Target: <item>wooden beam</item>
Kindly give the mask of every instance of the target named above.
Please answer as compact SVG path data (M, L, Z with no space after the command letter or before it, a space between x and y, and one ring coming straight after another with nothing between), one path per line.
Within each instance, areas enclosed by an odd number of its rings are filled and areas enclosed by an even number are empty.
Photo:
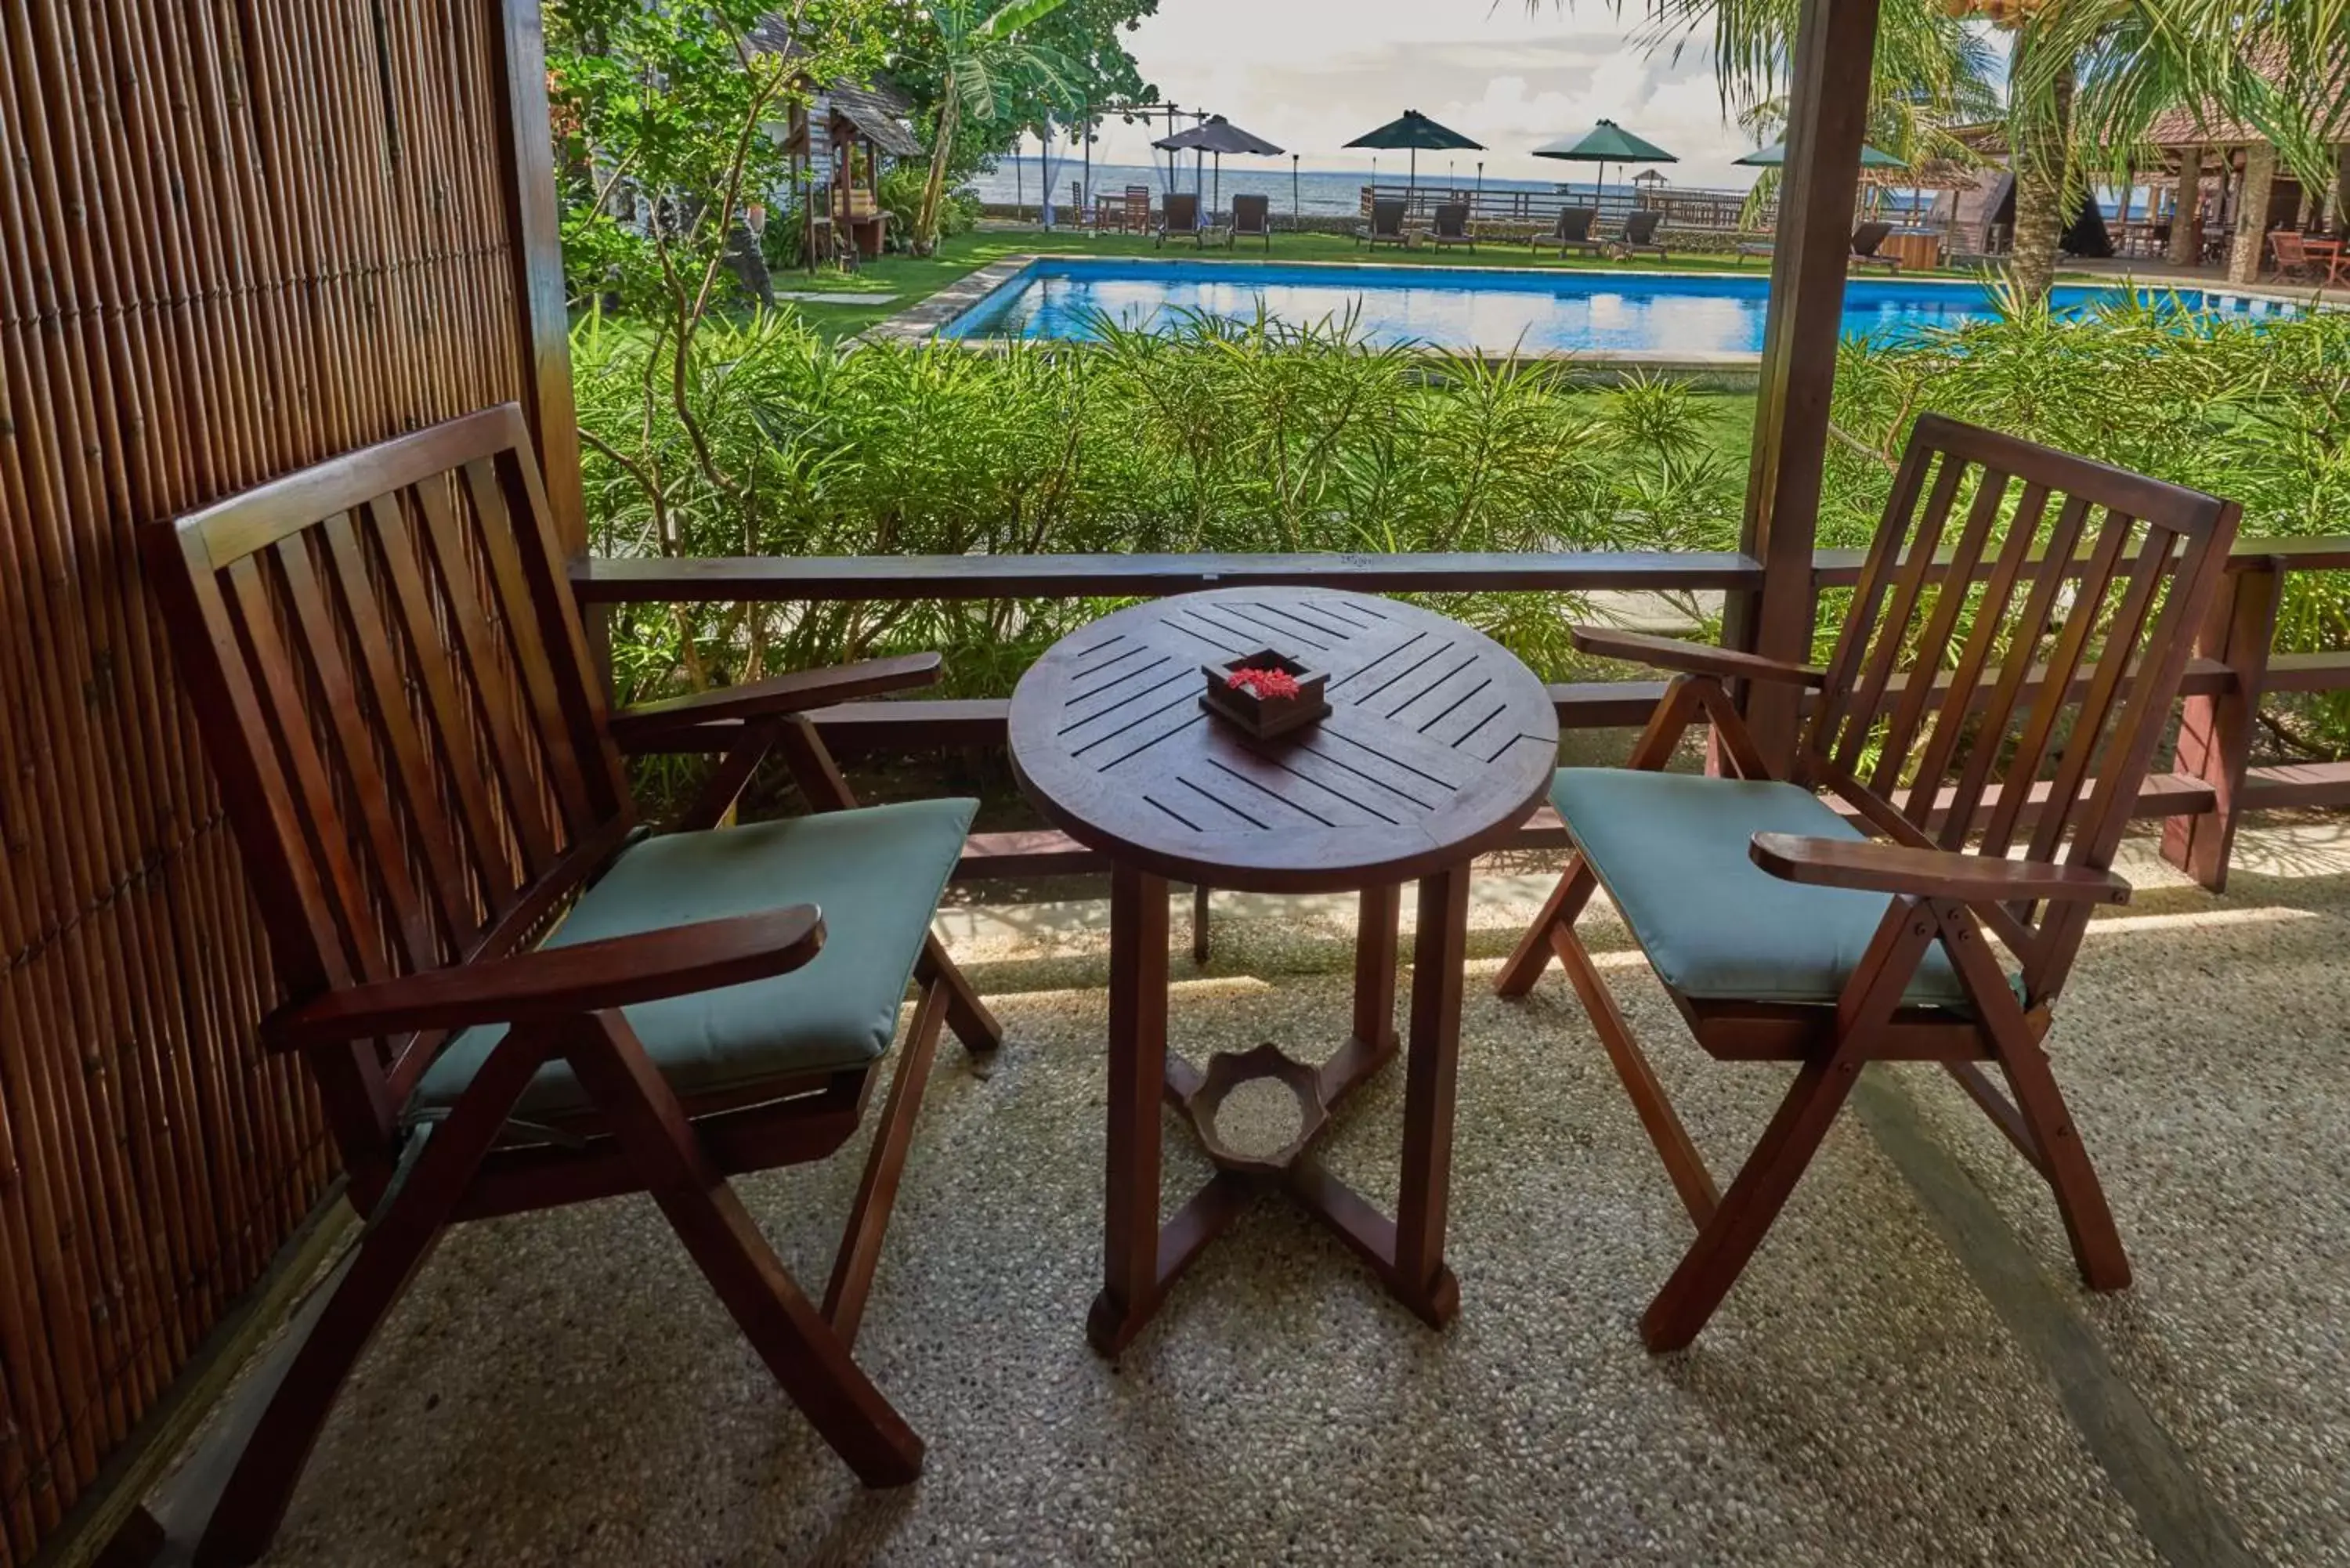
M1051 555L660 558L599 558L581 562L574 570L574 587L582 603L971 600L1090 596L1159 597L1220 587L1313 585L1361 592L1445 592L1731 589L1758 587L1762 571L1754 560L1736 554L1591 551L1561 553L1342 555L1337 554Z
M998 746L1007 744L1009 701L1004 699L856 701L817 710L810 714L828 748L837 753ZM1653 680L1553 684L1547 690L1562 729L1634 728L1645 723L1665 691L1664 682ZM637 754L710 754L732 750L742 726L731 722L652 738L633 749Z
M1742 548L1763 567L1760 592L1732 596L1725 625L1726 645L1787 661L1808 662L1813 633L1813 552L1877 22L1877 0L1803 0L1794 56L1784 166ZM1758 686L1745 697L1749 725L1768 761L1781 768L1792 758L1798 720L1794 691Z
M1102 873L1109 868L1109 859L1056 830L1040 829L971 835L952 878L956 883ZM2350 763L2253 772L2262 787L2282 796L2288 793L2322 804L2350 804ZM2200 781L2174 774L2148 774L2131 813L2140 818L2210 810L2215 797L2210 787ZM1555 808L1542 805L1498 849L1510 851L1565 849L1571 842ZM2049 784L2034 784L2020 818L2026 825L2035 820L2051 794ZM1841 815L1857 822L1856 811L1846 801L1832 798L1825 802ZM1947 810L1948 790L1938 803L1937 812ZM1975 813L1978 820L1987 817L1991 807L1983 805Z
M540 0L488 0L499 9L507 114L500 164L515 253L515 296L524 328L523 396L558 538L574 559L586 556L587 539L580 452L568 343L569 326L556 184Z
M2266 766L2248 770L2242 788L2242 809L2248 811L2300 808L2333 808L2350 805L2350 763L2333 762Z

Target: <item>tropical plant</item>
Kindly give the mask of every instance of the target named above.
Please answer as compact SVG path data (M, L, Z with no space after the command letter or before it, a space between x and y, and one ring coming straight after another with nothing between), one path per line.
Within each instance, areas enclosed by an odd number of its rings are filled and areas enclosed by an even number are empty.
M1894 345L1847 339L1841 350L1818 540L1825 548L1865 544L1885 501L1895 460L1917 415L1935 410L2241 502L2246 537L2330 534L2350 512L2350 315L2321 311L2252 319L2209 314L2173 298L2122 299L2079 319L2051 310L2044 299L2010 286L1998 316ZM2277 645L2291 651L2350 648L2350 575L2295 572L2288 576ZM2350 748L2350 699L2337 693L2300 705L2292 698L2272 700L2267 721L2282 750L2334 753Z
M928 186L927 166L902 161L885 170L879 183L879 202L890 215L889 233L894 242L902 237L910 244ZM937 214L937 238L949 238L969 232L977 223L981 205L972 191L949 191L942 199Z
M657 331L590 314L574 334L592 549L598 555L969 554L1156 551L1727 548L1736 535L1743 472L1717 451L1712 405L1661 381L1598 395L1563 387L1553 375L1367 345L1345 321L1304 327L1193 318L1161 335L1103 327L1096 345L1016 344L984 355L952 343L834 349L786 315L710 326L685 383L690 428L668 393L668 353ZM1051 640L1100 611L1093 602L633 607L616 618L611 646L624 696L900 649L946 649L952 691L1001 695ZM1573 667L1566 601L1496 594L1450 605L1555 674Z
M1049 77L1021 76L1003 83L996 120L985 123L965 117L958 124L946 174L950 188L971 178L1013 149L1017 137L1051 126L1076 131L1084 119L1159 100L1160 89L1146 80L1128 45L1132 32L1159 8L1159 0L1070 0L1022 31L1024 39L1053 55L1056 68ZM945 78L934 74L937 53L916 34L893 65L892 83L914 103L922 123L933 122Z
M928 255L935 247L958 127L965 117L992 125L1007 112L1015 89L1055 91L1069 73L1060 54L1024 36L1025 32L1060 9L1068 0L1008 0L984 10L980 0L922 0L919 8L931 27L927 67L941 85L933 124L930 175L915 223L913 244L916 254Z
M1987 65L1983 24L2011 34L2003 110L2017 186L2012 275L2028 294L2044 294L2054 279L2062 235L2095 165L2127 169L2156 118L2175 107L2245 122L2269 137L2313 182L2332 182L2331 146L2350 121L2350 6L2343 0L1888 0L1879 8L1869 136L1902 157L1970 155L1948 144L1947 127L1983 116ZM1640 0L1652 23L1651 43L1675 45L1700 34L1711 43L1726 106L1750 119L1768 119L1788 73L1801 0Z
M779 7L771 0L550 0L546 9L551 105L561 163L566 267L574 296L615 297L624 308L680 322L710 306L728 269L757 255L757 246L745 222L746 205L785 183L785 154L768 129L807 98L812 82L870 77L884 57L891 0L802 0Z
M2350 121L2350 8L2339 0L2037 0L2010 24L2020 28L2012 91L2017 103L2038 112L2042 136L2063 133L2079 163L2126 179L2142 156L2141 144L2155 122L2172 109L2187 109L2220 140L2264 139L2248 152L2244 210L2265 214L2269 182L2281 161L2312 190L2330 189L2340 181L2336 150ZM2258 270L2263 225L2257 221L2239 233L2230 275L2248 281ZM2065 188L2065 203L2077 202L2077 178ZM2021 241L2024 192L2020 182L2018 220ZM2056 219L2038 217L2043 231Z
M1927 0L1889 0L1881 6L1868 110L1867 142L1913 166L1929 160L1970 163L1976 156L1970 145L1951 135L1952 127L1996 116L1998 57L1981 34ZM1752 132L1774 136L1785 122L1787 64L1803 0L1646 0L1648 22L1640 40L1650 47L1677 52L1701 35L1711 48L1725 107Z
M547 16L551 102L567 167L564 244L575 298L611 299L645 326L641 389L662 397L706 484L736 494L750 479L702 430L691 385L702 368L696 340L727 295L728 275L743 278L754 297L765 292L766 261L747 217L751 193L774 190L783 180L783 154L768 128L818 81L871 75L883 55L877 25L889 15L889 0L802 0L778 11L769 0L549 0ZM582 435L592 445L606 438L589 422ZM630 460L608 446L607 457L624 465Z

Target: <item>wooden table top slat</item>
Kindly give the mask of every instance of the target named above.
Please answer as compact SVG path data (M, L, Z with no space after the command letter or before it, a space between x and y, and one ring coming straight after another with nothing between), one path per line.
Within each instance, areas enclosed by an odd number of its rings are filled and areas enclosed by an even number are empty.
M1181 596L1123 610L1063 639L1024 679L1011 706L1014 766L1041 811L1078 841L1154 874L1228 888L1288 892L1350 888L1460 864L1513 828L1545 795L1556 761L1557 715L1544 688L1519 660L1476 630L1402 603L1332 590L1246 587ZM1331 712L1315 726L1263 740L1201 711L1204 670L1269 649L1326 676Z

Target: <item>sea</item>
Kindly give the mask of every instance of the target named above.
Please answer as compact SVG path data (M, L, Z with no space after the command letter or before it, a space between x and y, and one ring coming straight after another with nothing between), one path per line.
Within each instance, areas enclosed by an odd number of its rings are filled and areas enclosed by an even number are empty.
M1326 217L1354 216L1360 212L1360 189L1370 180L1367 171L1301 171L1294 175L1287 160L1234 157L1226 159L1220 187L1225 202L1235 192L1262 193L1274 199L1274 213ZM1419 161L1419 180L1422 186L1556 194L1564 186L1586 198L1594 189L1586 166L1562 165L1565 182L1484 177L1481 187L1474 163L1453 161L1448 174L1446 154L1428 154ZM1034 152L1005 159L972 182L985 203L1035 208L1041 194L1043 171ZM1130 184L1149 185L1155 201L1170 188L1170 171L1165 163L1143 166L1096 162L1091 167L1092 188L1096 193L1116 193ZM2102 185L2095 193L2106 219L2148 217L2154 192L2140 186L2127 194ZM1201 171L1187 157L1174 173L1174 190L1216 194L1219 176L1212 158ZM1877 198L1884 216L1896 218L1933 206L1933 192L1887 190ZM1072 183L1086 179L1087 166L1079 157L1056 155L1053 171L1055 203L1066 206ZM1392 163L1383 156L1378 171L1382 185L1403 180L1408 163L1400 154ZM1607 194L1628 200L1637 193L1629 184L1608 181Z
M1302 171L1294 175L1288 159L1226 157L1220 182L1224 202L1234 193L1263 193L1273 199L1274 214L1331 217L1354 215L1360 212L1360 191L1370 179L1367 171ZM1040 198L1042 170L1033 152L1016 160L1006 158L972 182L985 203L1035 207ZM1170 188L1169 167L1097 163L1092 164L1092 189L1098 193L1121 192L1128 184L1150 186L1155 201ZM1455 161L1448 176L1445 154L1425 154L1419 161L1418 178L1421 187L1479 189L1474 163ZM1212 157L1201 171L1186 157L1177 171L1175 190L1216 195L1219 177ZM1054 172L1055 200L1066 206L1072 184L1087 177L1082 159L1055 154ZM1562 182L1487 178L1482 182L1483 190L1555 193ZM1408 161L1399 153L1392 163L1383 155L1378 173L1381 184L1403 182ZM1571 179L1581 167L1562 165L1577 193L1588 194L1594 186L1590 178ZM1631 186L1609 180L1607 192L1628 199Z

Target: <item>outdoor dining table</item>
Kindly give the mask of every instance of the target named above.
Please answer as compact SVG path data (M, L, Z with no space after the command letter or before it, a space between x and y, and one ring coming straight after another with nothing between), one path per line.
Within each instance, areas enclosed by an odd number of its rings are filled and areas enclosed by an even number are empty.
M2303 252L2314 261L2323 264L2327 268L2324 286L2331 287L2342 285L2345 270L2350 270L2350 256L2345 256L2344 242L2338 239L2311 237L2303 241Z
M1522 662L1483 635L1431 612L1388 599L1327 590L1226 587L1123 609L1062 639L1023 677L1011 705L1011 753L1021 785L1045 817L1112 862L1105 1283L1088 1316L1088 1339L1105 1355L1121 1351L1152 1317L1182 1271L1265 1189L1284 1191L1336 1231L1402 1303L1434 1327L1458 1312L1459 1286L1444 1258L1470 862L1520 825L1546 795L1557 760L1558 727L1545 688ZM1358 893L1351 1034L1325 1062L1308 1066L1269 1043L1196 1065L1169 1050L1169 882L1278 894ZM1401 1170L1393 1218L1334 1175L1312 1152L1331 1110L1398 1054L1395 1012L1401 884L1418 881ZM1205 707L1208 683L1237 661L1258 666L1270 651L1326 677L1326 717L1268 741ZM1217 1111L1237 1085L1263 1078L1282 1081L1298 1099L1298 1131L1288 1147L1270 1153L1229 1148L1217 1135ZM1161 1099L1187 1115L1217 1173L1161 1227Z

